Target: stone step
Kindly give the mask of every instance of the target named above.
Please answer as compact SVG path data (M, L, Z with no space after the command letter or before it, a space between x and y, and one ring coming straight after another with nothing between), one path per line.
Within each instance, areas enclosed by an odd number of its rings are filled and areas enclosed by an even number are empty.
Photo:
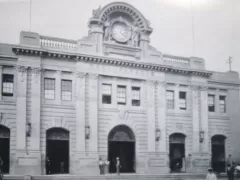
M34 180L121 180L167 180L165 179L172 180L205 180L206 176L205 174L189 174L183 173L185 174L169 174L153 175L149 175L123 174L119 175L113 174L103 175L93 176L89 176L69 175L65 175L61 174L57 175L50 175L32 176L31 179ZM5 175L4 178L4 180L24 180L24 176L16 175ZM220 176L218 176L218 179L226 179L226 177Z

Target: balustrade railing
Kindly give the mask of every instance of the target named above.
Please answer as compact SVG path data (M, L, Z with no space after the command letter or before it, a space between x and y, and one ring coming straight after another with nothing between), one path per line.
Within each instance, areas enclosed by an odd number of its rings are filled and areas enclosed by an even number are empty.
M180 65L189 66L190 64L190 59L185 57L174 56L170 55L164 54L163 57L165 64L172 65Z
M71 40L61 39L49 37L43 36L40 37L40 42L41 46L46 47L54 48L65 49L72 49L76 48L77 44L77 41Z

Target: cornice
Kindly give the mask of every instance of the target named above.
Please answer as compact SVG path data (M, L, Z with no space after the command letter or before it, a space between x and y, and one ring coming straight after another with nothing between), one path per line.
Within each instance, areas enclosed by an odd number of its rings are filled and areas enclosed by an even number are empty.
M61 52L49 50L38 48L32 48L20 46L15 46L12 51L18 55L33 56L49 57L50 58L67 59L77 61L78 61L101 64L107 64L115 66L129 67L131 68L149 70L153 71L170 73L179 74L187 76L199 76L209 78L212 74L213 73L209 71L205 71L182 68L176 68L176 67L157 64L150 63L146 63L131 61L121 60L119 59L109 58L98 56L83 54L67 52Z

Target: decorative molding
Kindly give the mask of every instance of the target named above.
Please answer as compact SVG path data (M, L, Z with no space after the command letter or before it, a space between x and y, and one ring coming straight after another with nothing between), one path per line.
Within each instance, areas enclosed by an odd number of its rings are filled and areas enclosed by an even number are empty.
M129 116L129 111L125 110L119 110L119 119L122 120L128 120Z
M165 87L166 87L166 82L164 81L155 81L156 86Z
M109 58L107 59L103 57L97 57L86 55L77 55L74 53L60 52L62 53L54 52L49 52L49 50L39 49L38 50L34 50L34 51L38 51L37 55L45 57L45 56L52 57L56 57L66 59L70 59L76 61L88 62L91 63L106 64L118 66L123 66L136 69L142 69L161 72L171 73L184 75L193 76L199 76L209 78L212 74L212 72L204 70L192 70L188 68L187 69L179 68L171 66L166 66L159 64L146 63L130 61L117 59ZM13 47L13 51L17 54L26 55L28 55L30 50L26 47L21 47L17 46L19 47Z
M208 86L206 85L205 85L191 84L190 87L191 90L196 91L207 91L208 90Z
M26 75L29 68L30 67L22 66L16 66L16 70L19 74L20 72L20 76L17 77L19 77L21 82L24 82L25 81L27 77L24 75Z
M86 77L86 73L82 72L75 72L74 76L75 74L75 77L80 78L81 78L81 79Z
M35 81L37 84L40 80L40 77L39 79L42 69L41 68L31 67L30 66L30 70L35 76Z

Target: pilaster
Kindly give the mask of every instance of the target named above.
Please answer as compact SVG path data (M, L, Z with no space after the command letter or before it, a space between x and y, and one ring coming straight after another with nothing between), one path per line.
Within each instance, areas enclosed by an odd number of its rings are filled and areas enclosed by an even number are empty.
M162 82L158 81L157 84L157 96L158 108L157 106L158 115L157 119L159 128L161 132L159 141L158 146L159 153L160 152L166 153L167 152L166 145L166 108L165 110L166 102L166 97L165 93L166 91L165 86L166 86L165 82Z
M80 152L85 152L85 82L86 74L81 72L77 72L76 75L76 150Z
M3 66L0 66L0 102L2 99L2 78L3 70Z
M31 68L31 123L32 127L31 134L31 141L30 150L33 150L40 151L40 119L41 101L40 103L41 95L41 69L38 67L34 68Z
M89 108L87 112L89 115L90 134L89 143L89 152L92 153L97 153L98 151L98 75L96 74L89 74L89 88L88 86L89 94L88 98L89 104Z
M193 145L192 149L194 153L199 152L199 137L200 119L200 115L199 108L201 93L198 86L193 85L191 86L192 92L192 118L193 136L192 145Z
M16 125L17 129L16 136L16 149L24 151L26 148L26 106L27 87L27 67L23 66L17 66L16 71L17 69L17 100L16 104L17 112L17 116Z
M148 152L155 152L155 81L147 81L146 86L147 84L146 92L147 102L146 104L147 114L148 120L147 118L148 126Z
M209 152L209 135L208 128L209 130L208 125L208 96L207 87L203 87L201 93L201 125L200 130L201 128L204 132L204 141L202 142L202 146L201 151L207 153Z

